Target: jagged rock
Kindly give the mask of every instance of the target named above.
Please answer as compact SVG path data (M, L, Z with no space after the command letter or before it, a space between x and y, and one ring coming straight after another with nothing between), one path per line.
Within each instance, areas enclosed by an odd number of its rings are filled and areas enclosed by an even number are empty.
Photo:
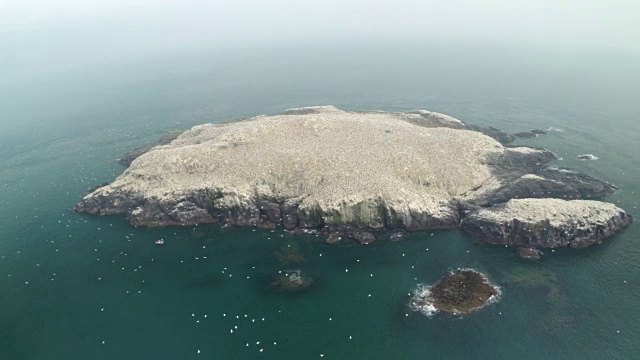
M601 242L606 238L611 236L631 223L632 219L625 211L612 204L588 200L532 199L515 199L505 203L486 208L477 209L467 214L461 224L462 229L475 239L494 244L520 246L535 248L540 247L554 248L559 247L569 247L578 248Z
M544 135L548 134L548 132L544 130L538 129L532 129L530 132L536 135Z

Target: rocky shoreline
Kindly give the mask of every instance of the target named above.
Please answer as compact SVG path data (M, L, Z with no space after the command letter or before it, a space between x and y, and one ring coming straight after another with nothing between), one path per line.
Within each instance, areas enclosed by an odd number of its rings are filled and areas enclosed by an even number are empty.
M370 112L346 112L330 106L290 109L282 115L257 117L223 124L197 126L184 132L171 134L161 145L136 151L125 163L127 170L112 183L93 190L76 205L77 212L104 215L125 214L133 226L182 226L211 223L272 229L280 226L291 231L314 229L332 236L348 236L364 244L374 241L376 232L462 227L467 233L486 242L531 247L584 246L601 241L629 224L632 219L623 210L607 203L591 201L588 208L594 211L582 217L580 227L568 221L555 227L539 225L541 218L529 224L527 210L510 208L512 219L506 220L482 216L513 199L526 199L552 211L561 199L583 199L600 198L614 193L615 186L569 169L546 166L557 157L546 149L504 146L515 137L496 129L470 125L447 115L422 110L404 113ZM567 202L562 213L568 220L572 218L571 210L577 203ZM530 236L531 228L542 229ZM564 234L573 231L574 238Z

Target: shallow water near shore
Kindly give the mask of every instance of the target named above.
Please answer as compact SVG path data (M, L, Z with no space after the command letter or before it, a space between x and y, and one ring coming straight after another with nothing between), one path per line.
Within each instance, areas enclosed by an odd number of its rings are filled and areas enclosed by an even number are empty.
M9 95L0 100L2 113L23 125L1 130L0 155L0 353L3 359L262 359L352 358L379 359L450 358L532 359L565 358L603 359L634 358L640 351L640 249L638 224L599 245L581 250L558 249L535 261L516 258L515 249L477 244L457 230L413 232L399 241L378 241L364 247L348 240L336 245L324 244L324 237L211 225L185 228L145 229L130 227L124 218L79 215L69 210L87 188L110 180L123 171L116 161L124 152L155 140L167 131L238 117L280 113L290 107L331 104L343 109L403 111L423 108L443 112L469 122L513 132L550 128L549 134L513 143L547 148L563 158L552 165L571 167L619 186L620 190L608 199L638 219L640 132L640 105L633 98L633 84L638 84L637 55L558 51L535 56L525 50L481 52L471 45L428 44L430 51L415 50L414 44L376 44L345 45L219 53L214 50L186 52L182 57L163 56L31 77L16 76ZM461 267L480 270L502 289L501 300L463 318L440 313L430 318L409 309L410 294L419 283L432 284L453 269ZM314 280L312 286L301 292L278 291L269 286L279 271L300 269ZM283 263L276 253L293 248L301 263ZM594 161L576 159L587 152L600 158ZM159 237L167 240L164 246L153 245Z

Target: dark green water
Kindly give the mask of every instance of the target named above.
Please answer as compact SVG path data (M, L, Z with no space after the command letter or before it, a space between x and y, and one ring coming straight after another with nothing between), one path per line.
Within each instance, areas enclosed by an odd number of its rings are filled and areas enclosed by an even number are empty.
M544 359L555 358L616 359L640 357L640 231L637 224L601 245L582 250L557 250L536 263L515 258L512 249L474 244L457 230L415 233L396 243L380 241L364 247L346 243L331 247L314 235L297 236L253 229L188 228L134 229L123 218L80 216L69 210L88 187L113 179L122 171L116 159L128 150L154 140L167 131L233 117L278 113L289 107L332 104L344 109L410 110L424 108L451 114L467 121L511 131L553 128L563 130L517 143L548 148L565 159L557 162L619 185L620 191L609 199L638 218L640 133L637 54L579 50L528 49L460 44L413 43L409 44L318 45L299 48L194 51L38 72L27 68L12 67L0 103L0 359L287 359L327 358L336 359ZM438 314L431 318L407 310L408 295L418 283L432 283L456 266L480 269L504 289L501 301L463 319ZM280 264L274 253L290 245L306 257L301 268L314 278L314 286L302 294L274 292L268 285L275 273L292 267ZM581 153L593 153L601 159L587 162L575 159ZM153 246L154 239L167 238L165 247Z

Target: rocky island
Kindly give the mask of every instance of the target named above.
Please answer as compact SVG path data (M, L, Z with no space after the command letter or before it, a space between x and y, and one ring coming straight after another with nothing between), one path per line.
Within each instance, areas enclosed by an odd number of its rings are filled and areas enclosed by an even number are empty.
M601 241L629 224L631 219L623 210L604 202L559 202L548 198L571 199L601 198L614 192L615 186L569 169L546 166L556 155L544 149L506 146L514 137L497 129L468 124L447 115L422 110L396 113L376 111L363 112L343 111L330 105L287 110L281 115L256 117L222 124L204 124L180 133L170 142L137 152L126 170L111 183L93 190L76 205L77 212L102 215L125 214L133 226L190 225L208 223L273 228L280 226L292 231L310 229L353 237L364 243L372 242L375 231L396 231L462 227L471 234L492 243L537 246L582 246ZM579 216L579 224L568 220ZM515 202L511 199L528 199Z
M411 300L409 306L412 310L420 312L428 316L430 316L440 311L454 315L461 315L468 314L496 301L498 301L501 293L499 287L491 283L485 275L473 269L459 269L449 273L432 286L419 285L414 292Z

